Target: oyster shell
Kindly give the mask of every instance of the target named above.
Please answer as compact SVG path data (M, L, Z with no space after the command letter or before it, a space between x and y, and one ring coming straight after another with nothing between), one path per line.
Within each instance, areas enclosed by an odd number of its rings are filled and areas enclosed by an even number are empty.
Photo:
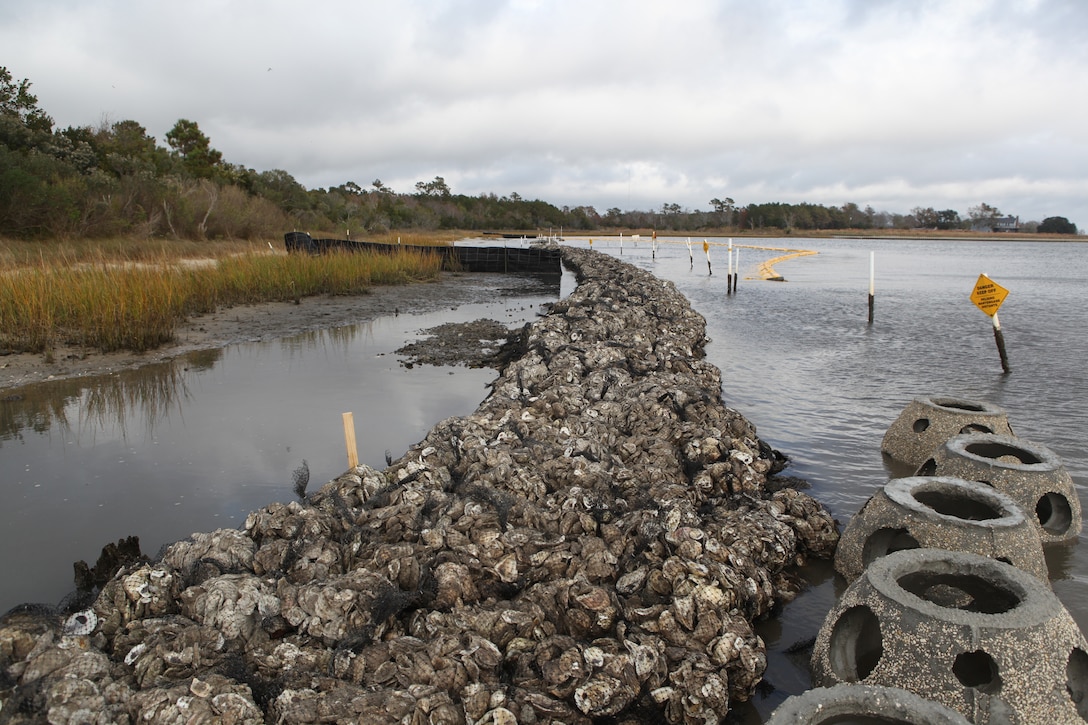
M300 500L273 504L249 515L242 529L197 534L168 548L159 562L122 570L104 587L93 607L63 622L13 618L0 623L0 652L12 676L41 693L39 707L88 721L371 722L479 723L620 721L636 702L674 723L714 722L726 716L731 702L750 698L766 665L765 650L749 623L794 593L784 568L833 553L838 530L825 508L792 487L770 491L767 476L781 464L748 421L721 402L721 372L700 358L706 326L673 286L608 256L568 248L564 259L580 273L579 287L524 331L524 353L506 366L475 413L443 421L384 472L360 465Z

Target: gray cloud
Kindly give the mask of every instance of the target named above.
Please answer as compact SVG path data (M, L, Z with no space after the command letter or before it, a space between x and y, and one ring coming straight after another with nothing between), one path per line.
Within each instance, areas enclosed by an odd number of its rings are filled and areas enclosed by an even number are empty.
M0 42L13 75L31 79L42 106L63 126L132 118L161 139L178 118L194 119L230 161L259 169L284 168L309 187L381 179L400 192L439 174L459 193L517 193L562 204L655 209L665 202L706 209L712 197L730 196L740 203L772 201L852 202L898 213L919 205L960 210L984 201L1028 220L1059 214L1088 226L1088 151L1083 135L1088 109L1079 81L1088 67L1088 47L1076 41L1075 30L1088 26L1088 4L1058 0L799 0L661 3L647 0L367 3L347 2L193 2L182 6L124 0L96 3L12 1L0 13Z

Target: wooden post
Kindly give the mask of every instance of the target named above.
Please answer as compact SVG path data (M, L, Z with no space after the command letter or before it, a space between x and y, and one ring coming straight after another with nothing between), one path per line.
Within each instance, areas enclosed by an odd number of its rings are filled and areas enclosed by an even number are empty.
M711 260L709 250L709 246L708 242L704 239L703 244L703 248L707 258L708 270L708 274L712 275L712 271Z
M1003 372L1007 374L1011 371L1006 351L1004 339L997 313L995 311L992 317L994 337L998 350Z
M734 260L734 264L733 279L732 288L734 293L738 292L737 291L739 276L739 248L735 251Z
M689 254L689 269L693 269L693 257L690 236L687 240L687 247Z
M874 319L875 297L875 252L871 251L870 256L869 294L868 295L868 323L873 324Z
M352 412L346 412L342 414L345 439L349 469L353 469L359 465L353 417Z

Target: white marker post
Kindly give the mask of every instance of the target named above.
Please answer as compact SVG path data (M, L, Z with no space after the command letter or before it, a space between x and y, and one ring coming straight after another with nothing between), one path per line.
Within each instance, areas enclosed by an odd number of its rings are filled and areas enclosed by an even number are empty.
M739 277L739 246L733 254L732 285L732 291L736 294ZM733 246L733 242L732 238L729 238L729 243L731 250Z
M732 293L733 271L733 250L732 239L729 239L728 247L727 278L727 294Z
M693 269L693 256L690 236L687 240L687 247L689 254L689 269Z
M709 250L709 244L705 238L703 241L703 248L706 255L708 267L708 271L709 275L712 275L712 271L711 260Z

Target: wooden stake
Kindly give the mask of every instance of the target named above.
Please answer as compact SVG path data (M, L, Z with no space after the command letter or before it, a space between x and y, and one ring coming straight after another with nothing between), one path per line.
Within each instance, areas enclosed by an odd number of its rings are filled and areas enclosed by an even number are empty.
M703 248L707 258L708 270L708 274L712 275L711 259L709 251L709 246L708 242L704 238L703 244Z
M342 415L346 447L349 469L353 469L359 465L356 441L356 437L352 412L345 412Z
M734 255L734 269L733 274L732 289L734 293L736 293L738 284L739 276L739 249L737 249Z

